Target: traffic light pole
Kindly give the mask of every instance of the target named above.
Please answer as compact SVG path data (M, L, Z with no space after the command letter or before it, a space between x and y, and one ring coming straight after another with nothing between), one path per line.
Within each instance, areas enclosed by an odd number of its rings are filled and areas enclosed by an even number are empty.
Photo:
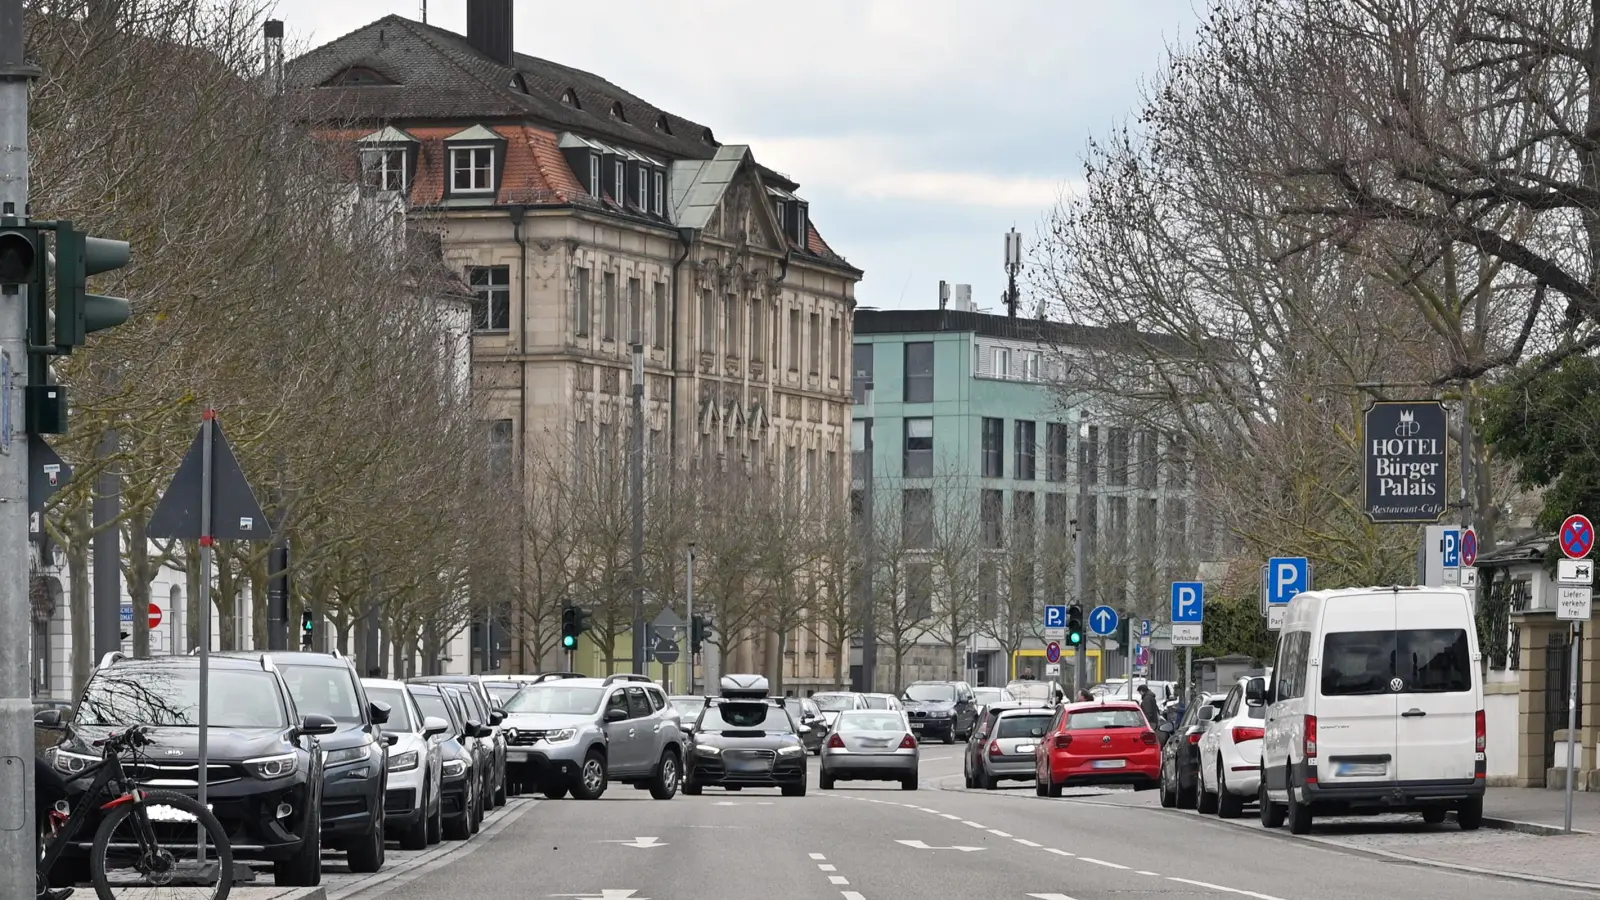
M1077 474L1078 487L1077 494L1076 525L1074 535L1074 601L1081 606L1085 606L1086 574L1086 529L1089 498L1087 474L1084 469L1088 461L1088 454L1083 444L1083 436L1080 430L1080 462ZM1080 641L1074 648L1075 689L1080 692L1087 688L1084 642Z
M683 655L685 660L685 693L694 694L694 659L696 652L694 637L694 568L696 556L696 545L692 541L687 548L686 603L685 628L688 633Z
M23 394L28 356L27 333L28 288L22 287L0 295L0 812L0 897L21 898L35 896L36 830L32 821L35 785L31 761L34 755L29 654L30 635L29 562L28 444L25 432ZM28 104L31 81L40 73L24 61L23 0L0 0L0 215L21 217L28 214Z

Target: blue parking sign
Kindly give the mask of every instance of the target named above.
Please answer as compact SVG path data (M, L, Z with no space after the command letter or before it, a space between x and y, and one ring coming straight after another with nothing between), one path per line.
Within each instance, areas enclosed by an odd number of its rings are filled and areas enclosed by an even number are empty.
M1203 622L1204 600L1204 586L1202 582L1173 582L1172 586L1171 599L1171 621L1175 624L1198 624Z
M1067 607L1063 605L1046 605L1044 609L1044 628L1065 628L1067 619Z
M1297 594L1310 590L1310 568L1308 558L1273 558L1268 560L1268 601L1272 604L1288 604Z

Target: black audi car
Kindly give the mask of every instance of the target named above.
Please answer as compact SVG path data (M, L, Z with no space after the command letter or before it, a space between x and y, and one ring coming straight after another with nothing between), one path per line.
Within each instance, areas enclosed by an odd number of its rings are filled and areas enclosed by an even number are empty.
M795 724L782 701L770 698L767 678L755 675L731 675L721 678L721 696L710 699L695 723L682 788L686 795L699 795L707 785L727 788L778 787L784 796L803 796L806 792L807 750Z
M919 739L939 738L948 745L958 740L966 741L977 725L977 701L971 688L966 682L938 681L917 681L905 688L901 700L914 732Z
M262 658L211 657L208 676L207 800L229 837L236 858L271 861L277 886L317 886L321 878L320 806L323 788L323 741L337 730L337 724L324 714L300 714L277 667ZM36 726L60 730L63 736L44 757L68 782L74 808L90 780L74 777L102 758L93 741L135 724L151 725L153 741L127 769L144 787L198 794L199 659L191 656L135 660L111 652L94 671L71 717L55 709L36 713ZM58 868L63 880L87 880L87 859L96 825L89 822Z

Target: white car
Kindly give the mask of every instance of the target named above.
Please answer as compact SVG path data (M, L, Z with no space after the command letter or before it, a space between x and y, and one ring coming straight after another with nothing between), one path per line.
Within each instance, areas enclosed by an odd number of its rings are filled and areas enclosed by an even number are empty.
M862 695L868 707L872 709L897 711L904 710L898 697L891 694L881 693L866 693Z
M366 678L362 683L370 700L387 704L390 709L389 719L381 727L390 744L387 748L387 785L384 797L386 832L399 835L401 849L422 850L442 839L441 770L442 764L440 743L432 738L450 731L450 724L440 718L424 717L414 698L400 681Z
M1253 688L1256 695L1263 694L1271 673L1270 668L1265 676L1247 676L1239 678L1224 699L1220 710L1201 737L1199 745L1199 787L1198 808L1201 813L1215 812L1222 818L1236 818L1241 815L1244 805L1255 800L1259 790L1260 748L1264 734L1265 708L1261 703L1251 704L1248 700Z
M824 721L829 729L833 727L840 712L848 710L870 709L864 694L853 692L820 692L810 697L817 705L821 711Z

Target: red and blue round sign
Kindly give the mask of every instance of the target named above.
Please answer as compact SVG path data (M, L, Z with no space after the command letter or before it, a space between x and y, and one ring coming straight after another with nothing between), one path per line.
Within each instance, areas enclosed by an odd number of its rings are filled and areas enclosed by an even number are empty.
M1594 526L1586 516L1579 514L1570 515L1563 523L1558 536L1561 551L1570 559L1580 559L1587 557L1594 547L1595 541Z
M1478 542L1475 530L1467 527L1462 534L1460 551L1461 557L1461 565L1465 567L1474 567L1478 551Z
M1061 658L1061 647L1059 643L1055 641L1050 641L1046 647L1046 660L1050 663L1058 663Z

